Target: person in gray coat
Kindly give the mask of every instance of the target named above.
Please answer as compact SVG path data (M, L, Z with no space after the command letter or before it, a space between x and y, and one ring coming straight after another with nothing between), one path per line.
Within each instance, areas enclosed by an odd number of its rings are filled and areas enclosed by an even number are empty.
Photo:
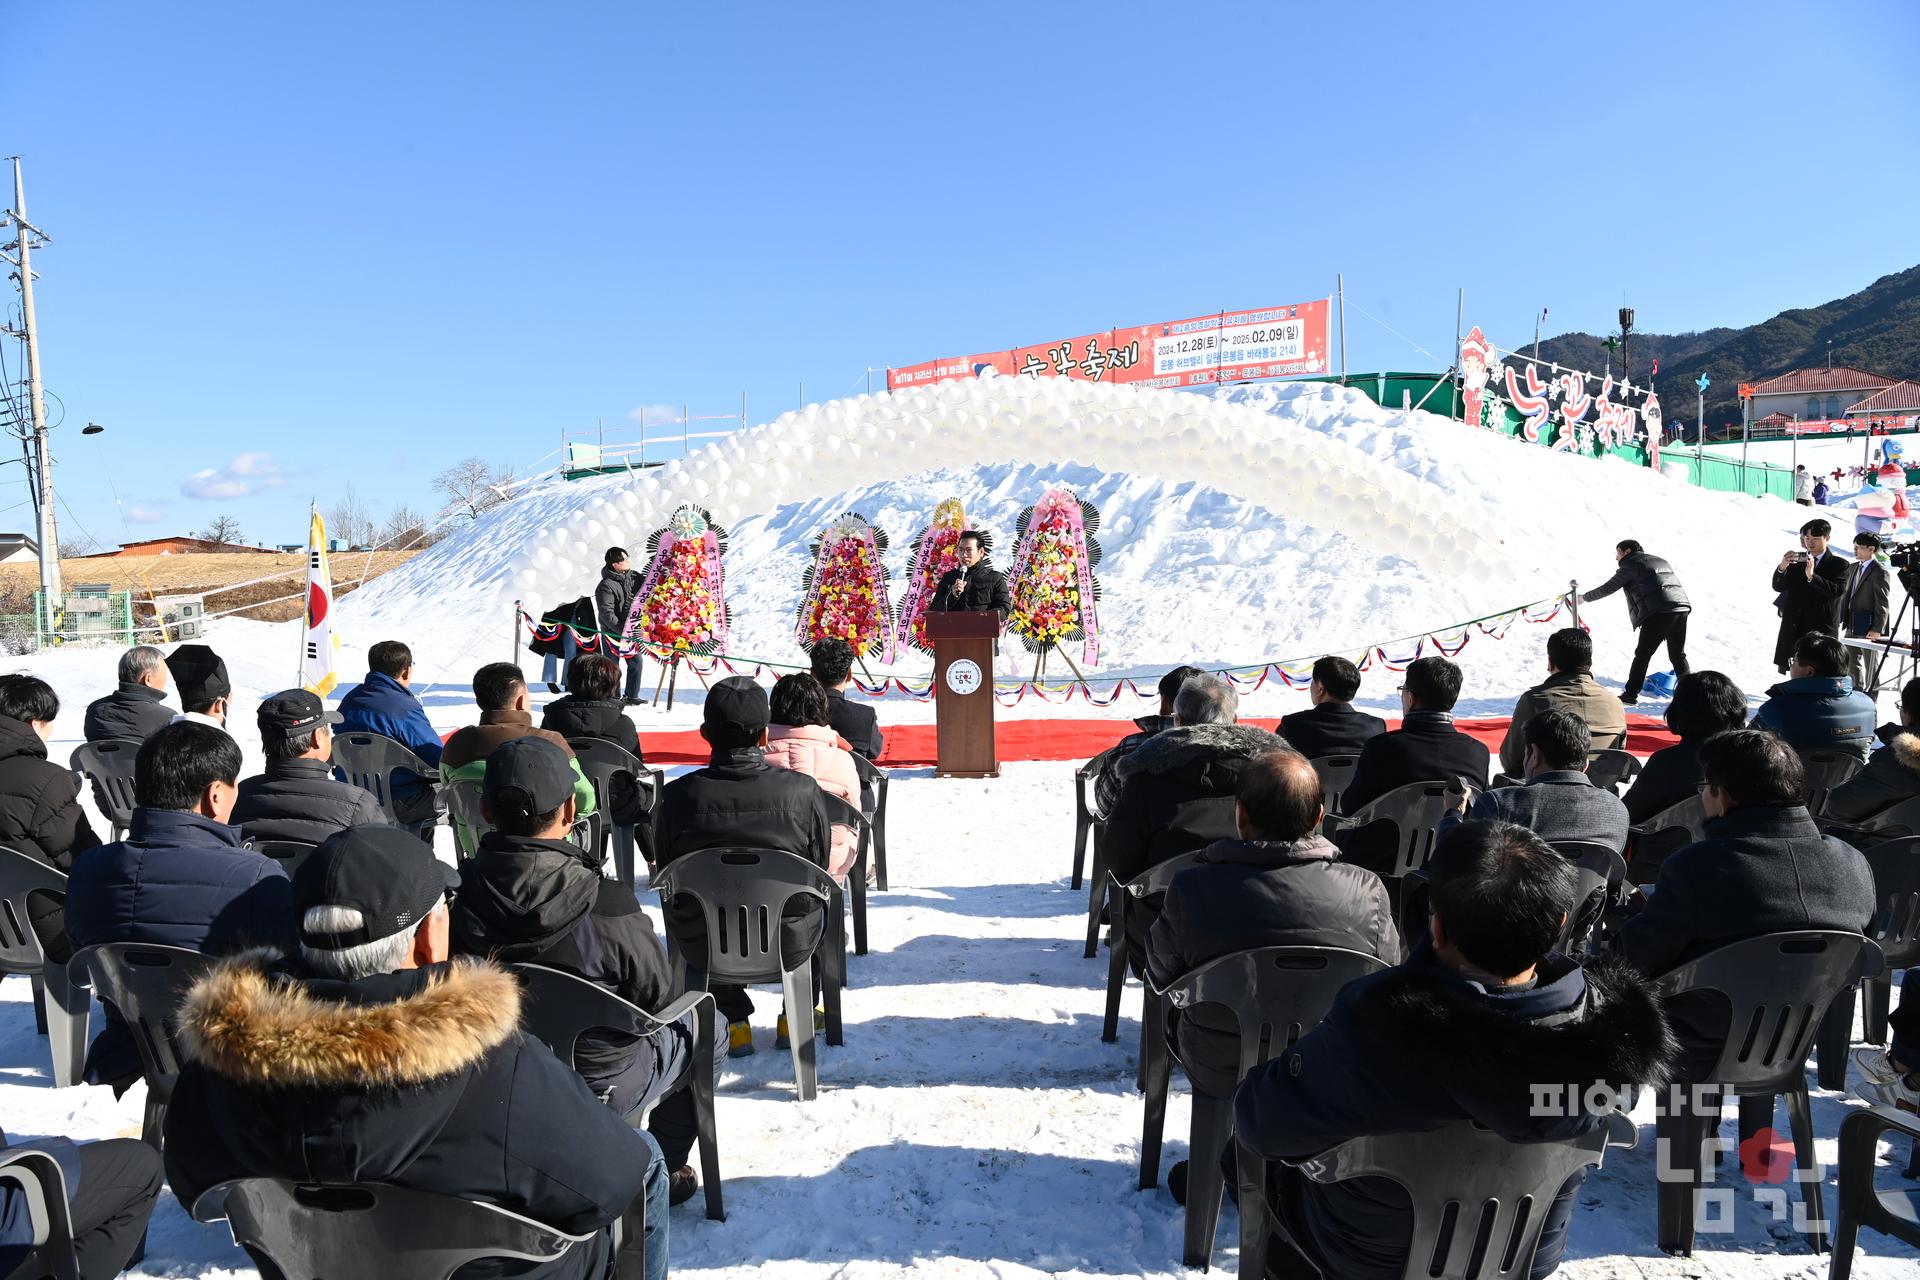
M1635 705L1653 655L1664 642L1676 676L1684 677L1691 669L1684 652L1690 602L1675 572L1666 560L1647 554L1637 540L1627 539L1616 544L1617 570L1605 583L1576 597L1585 601L1598 600L1617 591L1625 590L1630 624L1638 631L1635 654L1620 698L1623 705Z
M1879 640L1888 632L1892 574L1876 557L1882 544L1878 534L1863 531L1856 534L1854 541L1854 564L1849 567L1846 586L1843 592L1841 618L1845 636ZM1847 653L1850 675L1856 689L1872 696L1878 692L1878 672L1885 662L1882 656L1864 649L1848 646Z
M1585 771L1591 744L1590 729L1580 717L1567 710L1550 710L1531 718L1524 729L1526 785L1494 788L1476 799L1468 816L1469 820L1509 822L1527 827L1549 843L1576 841L1602 844L1624 853L1630 824L1624 803L1611 792L1595 787Z

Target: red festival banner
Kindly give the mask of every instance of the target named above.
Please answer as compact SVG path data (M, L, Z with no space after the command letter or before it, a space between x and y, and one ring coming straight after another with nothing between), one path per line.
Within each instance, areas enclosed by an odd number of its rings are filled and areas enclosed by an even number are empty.
M1179 321L1112 330L1054 342L965 357L945 358L888 370L887 386L892 390L978 375L983 368L992 368L1002 376L1059 377L1170 388L1327 372L1328 367L1330 298L1240 312L1220 312Z

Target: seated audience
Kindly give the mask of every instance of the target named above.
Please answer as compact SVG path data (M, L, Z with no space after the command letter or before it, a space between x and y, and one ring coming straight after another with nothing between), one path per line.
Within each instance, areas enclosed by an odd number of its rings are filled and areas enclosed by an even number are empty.
M1346 814L1355 814L1374 800L1408 784L1432 782L1460 783L1476 792L1486 789L1490 753L1484 744L1455 728L1451 712L1459 694L1463 675L1457 665L1443 657L1424 657L1410 664L1402 677L1401 694L1403 717L1400 728L1370 738L1361 749L1353 781L1340 800ZM1338 828L1331 837L1345 858L1384 875L1393 871L1396 825L1385 820Z
M620 676L619 662L599 654L585 654L574 658L567 668L567 695L546 705L540 727L567 739L597 738L619 746L644 763L644 755L636 726L626 713L626 704L618 695Z
M223 660L210 647L199 644L183 644L164 660L178 691L182 711L169 722L192 721L225 730L230 707L231 682Z
M162 1159L153 1148L133 1137L78 1143L61 1136L14 1141L0 1131L0 1150L38 1149L52 1156L60 1166L73 1242L73 1263L79 1280L110 1280L126 1270L145 1236L147 1224L162 1184ZM0 1275L15 1276L36 1241L26 1193L16 1182L0 1180Z
M335 832L359 825L387 823L389 819L371 792L334 778L331 773L332 725L341 722L340 713L327 711L320 697L304 689L292 689L270 696L261 705L256 715L266 762L264 772L242 781L229 821L253 841L298 841L316 845Z
M1361 687L1362 677L1356 665L1343 657L1327 656L1314 663L1309 688L1311 708L1287 714L1280 723L1279 732L1295 749L1311 760L1333 755L1357 753L1368 740L1386 731L1386 723L1378 717L1356 711L1351 704Z
M566 757L548 741L529 737L502 744L486 758L482 813L495 828L482 837L477 854L463 864L450 919L452 952L508 964L532 963L559 969L597 983L643 1009L658 1011L670 1003L675 991L666 953L630 885L602 878L588 854L567 839L576 815L571 772ZM631 1122L657 1103L648 1124L672 1173L672 1204L692 1196L698 1179L686 1160L697 1135L691 1092L684 1089L661 1099L683 1079L691 1061L696 1019L690 1012L675 1026L648 1038L609 1029L589 1031L577 1044L574 1064L594 1093Z
M1579 627L1567 627L1550 634L1547 644L1549 679L1520 695L1499 753L1501 770L1516 780L1524 773L1525 725L1532 717L1552 708L1571 711L1588 724L1594 751L1624 748L1626 740L1625 711L1618 697L1603 687L1591 675L1593 648L1591 636Z
M1804 773L1799 756L1775 734L1753 729L1725 732L1706 741L1698 753L1704 777L1705 838L1666 857L1644 908L1618 928L1617 949L1642 972L1653 978L1728 943L1773 932L1809 929L1864 931L1876 909L1875 887L1865 858L1849 844L1820 832L1804 806ZM1716 1061L1729 1029L1729 1011L1723 998L1691 994L1668 1001L1667 1012L1681 1045L1678 1080L1701 1083Z
M630 1129L541 1043L520 1031L521 986L487 960L450 960L447 896L457 877L424 843L397 827L368 825L331 836L302 866L293 897L299 938L290 973L275 972L270 956L257 951L229 958L192 988L180 1007L178 1037L184 1062L165 1120L164 1153L169 1184L184 1207L217 1182L250 1175L343 1183L376 1182L499 1204L566 1232L594 1235L550 1265L488 1264L463 1268L461 1274L596 1280L614 1273L612 1223L644 1213L648 1277L667 1275L666 1168L650 1135Z
M1105 819L1100 844L1107 869L1123 883L1172 858L1236 836L1235 795L1254 758L1287 745L1275 735L1254 725L1237 723L1238 697L1226 680L1204 674L1186 680L1178 689L1173 708L1175 725L1150 737L1121 762L1121 793ZM1126 946L1134 972L1145 973L1147 935L1161 907L1160 894L1129 900L1126 916L1127 937L1112 944Z
M1525 785L1488 790L1473 802L1469 816L1472 821L1509 822L1526 827L1550 843L1576 841L1603 844L1617 852L1625 852L1629 822L1625 805L1611 792L1594 786L1586 771L1592 741L1586 723L1571 711L1552 709L1530 718L1525 733Z
M1823 821L1848 824L1870 834L1876 827L1875 820L1900 802L1920 797L1920 724L1920 679L1912 679L1903 688L1899 702L1897 722L1879 727L1877 735L1883 745L1874 751L1861 771L1831 791L1821 815Z
M1873 699L1853 689L1851 679L1846 673L1846 649L1836 637L1820 633L1807 633L1796 642L1791 655L1788 680L1768 688L1768 699L1755 713L1750 727L1776 734L1797 751L1837 750L1851 752L1865 760L1872 746L1877 715Z
M1683 801L1696 797L1701 775L1697 754L1703 741L1718 733L1744 727L1748 716L1745 694L1726 676L1716 671L1694 671L1680 678L1665 713L1667 726L1681 741L1652 754L1623 797L1631 824L1644 823Z
M128 650L119 659L116 691L89 704L83 724L84 739L88 742L116 739L140 742L173 720L173 712L162 703L168 689L168 669L162 650L141 644Z
M1598 1114L1538 1115L1540 1085L1579 1086L1652 1082L1664 1078L1671 1042L1657 1002L1638 975L1616 961L1577 962L1550 951L1573 904L1576 882L1571 865L1531 832L1512 824L1467 822L1443 834L1430 861L1430 926L1404 964L1346 985L1322 1023L1283 1053L1254 1070L1236 1091L1236 1135L1249 1151L1271 1161L1303 1159L1358 1137L1420 1131L1472 1119L1513 1142L1564 1140L1603 1124ZM1385 1178L1364 1177L1331 1184L1314 1183L1292 1165L1269 1164L1268 1186L1277 1232L1267 1274L1363 1280L1398 1280L1407 1269L1413 1214L1405 1191ZM1559 1266L1582 1170L1567 1181L1549 1207L1530 1275L1539 1280Z
M46 746L60 708L57 696L46 682L26 674L0 675L0 844L62 871L69 871L77 855L100 844L80 804L74 772L48 760ZM63 899L37 891L28 895L28 918L49 960L65 963L73 952L66 936Z
M1174 702L1181 687L1187 680L1207 674L1199 668L1183 665L1168 671L1158 680L1159 710L1157 714L1134 718L1137 731L1124 737L1107 757L1094 781L1094 791L1098 813L1109 813L1118 800L1121 785L1120 772L1121 763L1151 737L1177 725L1173 713Z
M764 752L768 764L810 776L829 795L859 806L859 777L850 752L829 724L826 692L812 674L795 672L778 678L770 694L770 720ZM832 829L831 854L827 870L843 882L857 858L858 828L836 822Z
M581 773L571 747L560 733L533 727L528 689L520 669L512 663L490 663L477 670L473 680L474 698L482 713L479 724L457 730L447 741L439 759L442 782L483 781L485 759L496 746L525 737L539 737L554 744L565 754L575 778L576 809L581 816L595 811L596 799L592 783ZM472 851L477 843L470 831L456 821L456 839L461 850Z
M376 733L403 744L431 768L439 766L443 741L428 721L423 705L411 691L412 657L409 647L401 641L380 641L368 650L368 673L364 681L343 694L339 704L342 732ZM392 775L393 820L404 827L437 820L440 810L432 777L401 770Z
M877 714L873 708L847 699L846 692L852 685L852 675L855 653L850 643L837 637L818 642L810 652L810 670L826 691L829 707L829 723L836 733L847 742L851 750L871 761L877 760L884 750L884 736L877 723Z
M769 765L762 749L770 715L767 693L747 677L730 676L713 684L704 703L701 735L712 748L710 763L666 784L656 818L657 862L661 867L684 855L707 848L744 847L783 850L805 858L824 869L832 856L830 822L820 787L808 776ZM692 900L675 898L665 912L666 932L687 957L690 990L703 986L708 944L704 914ZM824 912L816 899L791 899L782 919L782 957L802 955L816 944L824 925ZM744 988L727 984L710 984L719 1013L728 1023L730 1057L754 1053L750 1021L752 1002ZM786 1045L785 1013L778 1018L778 1044Z
M154 943L221 955L251 945L284 945L292 939L291 887L280 863L243 846L240 831L227 823L237 795L240 750L225 731L196 721L180 721L157 732L139 749L135 769L136 806L127 839L86 850L74 860L66 902L67 929L74 949L111 942ZM141 1074L134 1042L114 1010L106 1008L104 1028L89 1050L85 1079L122 1089Z
M1385 886L1373 872L1338 861L1338 850L1318 833L1324 813L1318 775L1303 755L1276 749L1252 759L1236 789L1236 838L1211 843L1197 855L1196 864L1173 877L1147 943L1148 977L1160 988L1210 961L1238 951L1271 946L1325 946L1364 952L1392 964L1401 961L1401 944ZM1189 1010L1170 1010L1169 1033L1195 1092L1228 1098L1238 1080L1239 1040L1234 1013L1218 1005L1200 1004ZM1185 1160L1170 1169L1168 1183L1177 1200L1184 1204Z

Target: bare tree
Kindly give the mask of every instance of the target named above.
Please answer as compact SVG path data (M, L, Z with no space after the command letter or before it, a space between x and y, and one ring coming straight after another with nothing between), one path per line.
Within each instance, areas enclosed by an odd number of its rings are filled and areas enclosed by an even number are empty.
M344 540L351 546L371 545L376 536L376 527L373 518L353 487L349 484L340 499L327 509L324 514L330 536Z
M511 468L491 465L476 456L459 461L434 479L434 489L448 500L449 506L465 513L471 519L507 499L506 488L515 478Z
M81 533L61 534L59 548L61 558L89 556L108 549L96 538L89 534Z
M216 517L197 537L221 545L238 545L242 536L239 520L229 514L223 514Z
M437 534L428 530L426 519L406 504L401 504L393 510L378 535L378 544L389 550L414 550L423 549L439 539Z

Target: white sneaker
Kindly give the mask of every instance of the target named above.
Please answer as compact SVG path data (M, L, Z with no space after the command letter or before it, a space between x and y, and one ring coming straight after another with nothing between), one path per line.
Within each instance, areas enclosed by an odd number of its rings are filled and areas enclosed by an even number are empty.
M1902 1074L1895 1069L1884 1050L1870 1046L1855 1048L1849 1056L1862 1078L1854 1091L1860 1096L1877 1104L1890 1106L1906 1112L1920 1114L1920 1073Z

